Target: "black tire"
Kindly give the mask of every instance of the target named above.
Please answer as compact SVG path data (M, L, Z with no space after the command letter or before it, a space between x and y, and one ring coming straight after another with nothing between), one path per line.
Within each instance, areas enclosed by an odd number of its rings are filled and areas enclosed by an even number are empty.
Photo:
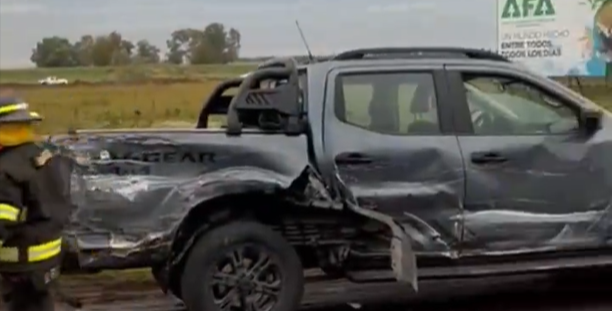
M214 272L219 262L223 260L227 254L242 247L258 248L267 253L279 273L280 286L276 302L266 311L295 311L299 309L304 290L304 280L302 264L294 248L279 234L262 224L251 221L237 221L212 230L201 237L194 245L187 259L183 272L181 281L182 297L186 307L190 311L222 311L215 303L215 294L212 288Z

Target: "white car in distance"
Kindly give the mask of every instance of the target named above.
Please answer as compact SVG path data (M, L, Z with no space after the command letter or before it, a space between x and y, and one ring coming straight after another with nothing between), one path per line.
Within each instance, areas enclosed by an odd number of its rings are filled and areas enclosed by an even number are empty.
M58 78L55 76L49 76L48 78L42 79L38 81L40 85L67 85L68 83L68 79Z

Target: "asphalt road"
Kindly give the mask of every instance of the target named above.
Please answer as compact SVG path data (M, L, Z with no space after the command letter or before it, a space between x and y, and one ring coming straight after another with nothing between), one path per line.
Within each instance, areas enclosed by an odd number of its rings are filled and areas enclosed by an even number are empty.
M533 311L612 311L612 281L609 275L595 275L564 279L542 275L484 279L427 282L421 284L420 294L416 297L410 294L408 290L396 284L356 285L341 281L324 281L314 278L309 282L304 299L304 311L344 311L357 310L347 304L353 302L361 302L357 309L364 311ZM185 311L180 303L172 298L165 296L151 286L124 284L118 287L112 288L99 284L82 284L66 291L70 296L84 299L85 307L82 311L113 311L117 310L134 311ZM71 310L60 306L57 311Z

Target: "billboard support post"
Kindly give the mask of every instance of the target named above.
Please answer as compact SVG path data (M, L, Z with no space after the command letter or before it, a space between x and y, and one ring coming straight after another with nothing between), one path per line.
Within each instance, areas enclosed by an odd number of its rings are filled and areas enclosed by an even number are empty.
M578 90L581 95L585 95L584 94L580 78L577 76L573 76L574 81L575 80Z

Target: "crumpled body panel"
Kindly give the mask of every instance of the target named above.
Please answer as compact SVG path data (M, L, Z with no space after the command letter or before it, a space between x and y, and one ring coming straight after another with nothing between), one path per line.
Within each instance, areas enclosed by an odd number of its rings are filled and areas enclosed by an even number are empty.
M402 226L411 239L414 251L423 256L419 262L426 265L426 258L437 257L455 258L476 256L530 254L552 251L574 251L612 246L612 134L609 119L606 115L602 130L591 136L583 134L515 136L458 136L408 137L384 135L363 131L358 138L351 136L355 129L339 123L329 134L328 142L336 157L338 176L361 206L387 214ZM475 163L472 159L473 153L490 152L501 153L508 160L503 163ZM346 154L366 155L370 164L352 163Z
M612 136L609 119L604 119L604 128L591 137L576 135L563 136L467 137L459 137L463 151L468 158L471 150L498 150L509 160L505 163L497 165L476 165L466 159L466 197L464 214L457 217L462 220L465 232L462 244L465 255L498 255L558 250L573 250L609 247L612 241Z
M120 132L80 134L76 137L55 137L52 141L78 162L72 178L72 199L77 207L66 235L74 252L78 252L80 265L84 268L101 268L137 266L168 255L170 244L179 225L188 212L202 202L224 195L252 191L276 192L295 189L296 193L313 192L308 183L293 183L302 176L308 175L310 165L308 160L307 143L305 137L289 137L277 135L245 135L229 138L225 134L190 131L164 132L147 131L137 132Z
M454 139L438 140L429 144L421 144L416 148L409 144L411 147L398 148L398 152L385 152L375 153L372 149L369 154L374 161L372 166L348 165L339 165L339 174L362 207L375 210L390 216L401 225L411 238L413 248L417 253L439 254L454 256L461 238L461 230L455 217L462 214L462 203L465 186L462 159Z

